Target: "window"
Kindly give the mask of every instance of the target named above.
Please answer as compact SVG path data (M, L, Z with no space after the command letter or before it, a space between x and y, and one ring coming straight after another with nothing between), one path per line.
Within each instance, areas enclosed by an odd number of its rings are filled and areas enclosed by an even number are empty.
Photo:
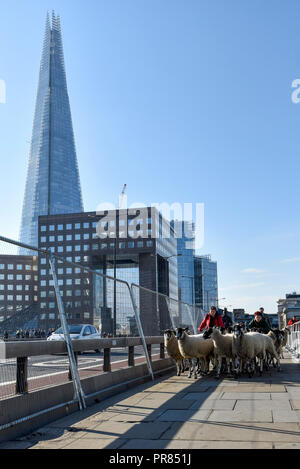
M75 234L75 240L81 240L81 235L79 234Z
M72 235L66 235L66 241L72 241Z
M9 284L11 285L7 285L7 289L8 291L12 291L13 289L13 285Z
M45 265L47 262L46 258L42 258L40 262L41 262L41 265Z
M55 242L55 236L49 236L49 242Z
M45 269L41 269L40 273L41 275L42 276L47 275L47 271ZM27 278L26 279L27 281Z
M79 223L75 223L75 229L80 229L81 228L81 224Z
M85 233L84 236L84 240L88 240L90 237L89 233Z
M55 314L53 313L49 313L49 319L55 319Z
M4 274L0 274L0 280L4 280L5 277Z
M144 244L143 241L138 241L137 244L138 249L139 248L143 248Z
M71 273L72 275L72 268L66 268L66 274L70 275Z
M22 270L23 269L23 265L21 264L17 264L17 270Z
M66 295L67 297L71 297L72 295L72 290L66 290Z
M128 248L134 248L134 242L128 242Z
M75 245L75 251L77 252L81 250L81 246L79 245Z
M16 295L16 301L22 301L22 295Z
M75 285L80 285L81 283L81 279L79 278L80 279L75 279Z
M63 268L59 268L58 271L58 275L63 275L64 271L64 269Z
M41 291L40 294L41 299L42 298L46 298L46 291Z
M16 277L17 282L18 281L22 281L23 279L23 275L18 274Z
M89 249L89 245L84 245L83 247L84 251L88 251Z
M64 249L63 251L63 246L58 246L57 251L59 253L63 253Z
M59 231L63 230L64 229L64 225L63 224L59 224L57 228Z
M47 227L44 225L42 227L41 225L40 231L42 232L46 232Z
M58 235L57 238L58 242L63 242L64 238L64 236L62 235Z
M25 268L27 271L30 270L31 270L31 265L26 265Z
M22 291L22 285L16 285L16 290L18 291Z
M86 222L83 224L84 229L85 228L86 229L90 227L90 224Z
M8 264L7 268L9 269L7 270L13 270L14 269L14 265L12 264Z
M66 281L66 285L72 285L72 279L67 279Z
M66 228L67 230L71 230L72 228L72 224L66 224Z
M121 249L125 248L125 244L126 243L122 242L120 243L119 244L119 248Z
M49 304L49 308L52 309L56 308L55 307L55 303L54 302L50 302Z
M98 222L93 222L92 224L92 228L97 228Z
M14 297L13 295L8 295L7 298L8 301L13 301Z
M55 231L55 225L49 225L49 231Z
M41 282L40 280L40 285L43 287L47 286L46 285L46 280L42 280Z
M7 277L8 280L14 280L14 275L12 274L8 274Z
M84 317L85 319L89 319L90 317L90 313L88 312L84 312Z
M0 264L0 268L1 270L5 269L5 264Z
M72 250L72 246L66 246L66 252L72 252L73 248Z
M147 241L146 243L147 247L152 247L153 245L153 241Z
M75 290L75 296L81 296L81 290Z
M25 275L25 280L31 280L31 275ZM47 270L41 270L41 274L41 275L46 275L46 271ZM42 272L45 272L44 274Z
M76 262L74 263L79 263L81 261L81 257L79 256L75 256L74 261Z
M4 285L0 285L0 290L3 291L4 289Z
M0 295L0 301L4 301L4 295Z

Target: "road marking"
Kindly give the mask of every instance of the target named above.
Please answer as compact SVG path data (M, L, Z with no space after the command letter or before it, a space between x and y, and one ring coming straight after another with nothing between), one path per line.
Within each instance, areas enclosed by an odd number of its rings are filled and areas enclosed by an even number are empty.
M44 375L37 376L28 378L28 381L33 380L40 379L48 377L56 376L59 375L64 374L68 371L60 371L62 372L51 373ZM126 362L128 362L128 359L125 360L113 361L112 360L111 365ZM17 381L13 380L15 381L11 381L3 383L0 384L0 388L2 386L13 384ZM91 366L78 369L80 370L83 370L92 369L96 367L96 365ZM147 358L144 355L142 356L137 357L137 359L143 358ZM100 365L104 363L99 363ZM103 362L103 359L100 360Z

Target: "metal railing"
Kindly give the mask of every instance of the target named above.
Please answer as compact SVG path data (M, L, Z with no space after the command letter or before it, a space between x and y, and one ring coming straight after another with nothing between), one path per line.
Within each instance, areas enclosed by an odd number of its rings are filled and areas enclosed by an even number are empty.
M300 362L300 321L297 322L292 325L286 327L291 332L288 336L287 346L286 347L291 354L294 360L298 362Z
M188 326L196 333L197 328L203 317L202 311L194 306L186 304L168 296L122 279L116 278L88 265L58 255L50 250L37 248L0 236L0 254L7 254L11 246L24 248L38 258L39 266L35 271L38 277L37 308L40 322L46 317L54 318L55 303L58 309L57 326L61 326L68 354L69 366L69 374L72 378L74 389L74 397L77 401L80 409L85 409L85 395L81 386L82 372L83 367L78 368L78 358L76 354L75 341L71 340L69 329L69 325L80 322L76 315L76 303L87 304L83 323L92 322L88 318L99 321L102 333L113 331L120 335L126 335L137 336L143 349L144 359L147 365L149 376L154 379L149 345L144 336L161 337L164 330L171 327ZM0 362L0 389L7 389L2 398L6 397L15 390L14 383L19 381L30 373L30 379L40 383L41 369L48 367L44 362L37 364L28 362L25 355L21 355L18 359L17 367L10 357L3 358ZM104 365L105 371L109 371L110 352L108 347L104 347ZM15 385L19 392L27 393L30 388L22 383ZM47 387L52 385L52 379L49 373L44 373ZM78 295L78 301L70 302L69 298ZM59 366L58 359L53 357L54 366ZM129 359L132 363L132 348ZM43 297L49 297L46 302ZM90 370L94 367L87 366ZM49 309L45 310L45 304ZM80 259L85 260L83 255ZM97 350L102 347L98 345Z

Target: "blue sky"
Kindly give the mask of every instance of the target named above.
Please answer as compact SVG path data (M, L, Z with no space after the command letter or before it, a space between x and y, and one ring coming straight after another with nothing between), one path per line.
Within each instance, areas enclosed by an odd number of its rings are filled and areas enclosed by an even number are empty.
M218 264L221 304L243 307L252 314L261 304L270 312L276 312L276 300L292 290L299 290L300 242L299 200L300 105L291 101L292 81L300 77L299 27L300 3L296 0L243 0L186 0L12 0L2 4L0 19L0 79L5 80L7 91L6 104L0 104L1 209L0 233L13 238L18 237L33 116L46 13L53 9L61 15L67 76L85 209L93 210L103 201L116 201L125 182L129 202L205 203L205 242L200 254L211 254Z

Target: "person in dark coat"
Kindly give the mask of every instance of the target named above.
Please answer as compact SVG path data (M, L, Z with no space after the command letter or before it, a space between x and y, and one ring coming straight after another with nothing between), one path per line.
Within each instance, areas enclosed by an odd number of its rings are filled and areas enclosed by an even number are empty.
M215 306L211 306L210 312L205 315L205 317L200 325L198 329L200 332L211 327L224 327L224 323L223 323L221 315L217 312L217 310Z
M248 324L247 329L249 331L253 330L254 329L262 333L267 334L271 329L268 323L264 317L263 317L261 312L259 311L257 311L254 315L254 319Z
M232 328L232 321L230 317L227 313L227 308L224 308L222 319L225 329L227 329L228 330L231 326Z

